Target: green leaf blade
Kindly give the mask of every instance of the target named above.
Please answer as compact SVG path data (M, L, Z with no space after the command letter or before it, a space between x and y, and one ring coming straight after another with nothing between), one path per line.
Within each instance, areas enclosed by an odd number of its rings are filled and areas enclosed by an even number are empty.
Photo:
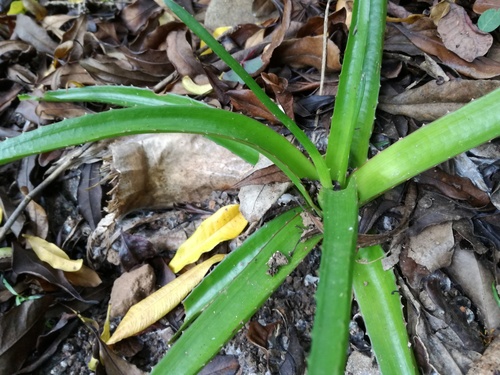
M375 156L353 173L351 177L357 179L359 193L360 205L364 204L397 185L461 153L487 142L492 139L500 136L500 109L497 105L500 101L500 88L485 96L472 102L456 111L422 127L408 136L397 142Z
M400 297L392 270L384 271L381 260L385 255L383 249L378 245L368 248L362 248L358 250L354 267L354 278L353 283L356 299L360 307L362 314L379 367L382 374L419 374L410 344L402 312Z
M308 374L314 375L325 374L344 374L348 345L349 323L351 312L353 266L356 247L358 218L357 189L355 181L351 180L346 189L338 191L324 190L324 231L323 248L320 269L320 278L316 294L317 306L312 334L312 348L308 363Z
M166 354L166 355L152 371L152 375L169 374L196 374L245 323L257 310L316 244L320 240L320 236L312 237L306 241L295 244L289 240L286 249L281 246L283 240L294 238L300 238L302 222L300 215L296 214L293 219L279 217L275 219L281 223L282 227L272 241L268 242L267 235L260 238L265 244L259 252L237 277L232 280L201 313ZM267 262L276 251L282 252L289 260L288 264L280 267L278 273L273 276L267 275Z

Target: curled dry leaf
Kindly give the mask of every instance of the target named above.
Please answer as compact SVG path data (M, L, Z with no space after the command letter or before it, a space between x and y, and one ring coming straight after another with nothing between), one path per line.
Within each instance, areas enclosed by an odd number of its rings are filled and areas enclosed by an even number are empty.
M221 261L225 256L221 254L217 254L211 258L187 271L154 293L135 305L131 307L111 337L106 344L111 345L115 343L140 332L157 321L165 315L181 302L192 289L201 281L208 270L212 265Z
M177 251L169 266L173 272L177 273L187 265L196 262L202 254L211 250L218 244L224 241L236 238L241 233L248 223L239 210L239 205L230 205L221 208L215 213L207 219L203 221L193 234Z
M40 260L50 264L53 268L68 272L75 272L81 269L83 265L83 259L71 260L65 252L54 244L44 240L39 237L27 235L23 235L27 240Z

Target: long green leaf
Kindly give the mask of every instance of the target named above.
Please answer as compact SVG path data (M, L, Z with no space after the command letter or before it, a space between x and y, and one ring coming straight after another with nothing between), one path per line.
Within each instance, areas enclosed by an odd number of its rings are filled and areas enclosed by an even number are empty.
M353 167L358 167L365 163L367 158L370 138L372 133L380 86L380 73L381 69L383 44L384 38L387 0L378 0L374 1L365 1L370 4L370 14L368 39L366 43L366 53L364 53L364 58L362 70L363 89L359 91L358 98L357 115L350 152L350 165ZM354 50L355 54L358 55L360 51Z
M383 270L381 260L384 256L384 250L378 245L373 247L359 249L356 255L356 261L354 267L354 288L356 299L362 312L363 317L378 364L382 374L402 374L407 375L419 373L416 364L410 345L402 310L398 289L393 272Z
M329 172L322 156L312 142L293 120L284 113L267 95L264 91L246 71L202 25L181 6L172 0L164 0L165 4L188 26L190 30L194 33L210 47L245 83L252 91L265 107L280 121L288 128L304 148L311 158L316 168L321 184L325 187L332 187L332 185Z
M338 181L341 186L345 186L350 151L355 127L362 100L366 99L364 95L364 89L366 85L366 77L363 69L367 48L368 39L370 35L370 12L373 1L354 1L353 12L344 62L342 68L331 125L327 152L325 158L327 165L330 169L333 180Z
M202 134L238 142L253 148L271 160L289 177L311 206L315 207L314 203L300 180L302 178L317 178L316 171L308 159L283 137L257 121L239 114L216 109L192 106L164 106L160 107L138 107L114 110L62 121L3 141L0 150L0 165L26 156L45 152L64 147L103 139L135 134L169 132Z
M349 331L349 323L351 312L353 265L357 239L358 210L356 185L352 179L348 186L344 189L339 191L327 190L324 194L324 235L320 268L320 279L316 295L317 305L312 335L312 348L308 363L308 374L312 375L327 374L343 374L347 355Z
M357 179L359 192L360 205L364 204L386 191L428 169L472 148L487 142L492 139L500 136L500 89L493 92L479 99L475 100L458 110L422 127L378 154L353 173L352 177Z
M303 242L294 243L289 241L286 247L282 247L284 241L293 237L297 238L302 232L301 228L303 224L300 216L296 214L292 220L280 217L276 219L282 226L269 243L267 235L261 236L257 235L264 245L257 255L231 283L218 294L210 305L204 309L198 317L179 338L152 372L153 375L174 374L196 374L245 323L256 311L316 244L320 240L320 236L313 237ZM269 259L278 250L288 257L289 263L278 270L277 274L271 276L266 272Z
M41 95L29 95L27 94L19 95L19 99L24 100L32 100L52 102L94 102L103 103L125 107L146 106L150 107L170 105L171 106L195 106L208 108L212 108L204 103L185 96L176 95L174 94L158 95L148 89L123 86L107 86L92 86L80 88L64 89L46 92ZM214 136L207 136L205 137L226 148L246 161L253 165L257 164L260 155L253 149L240 143Z

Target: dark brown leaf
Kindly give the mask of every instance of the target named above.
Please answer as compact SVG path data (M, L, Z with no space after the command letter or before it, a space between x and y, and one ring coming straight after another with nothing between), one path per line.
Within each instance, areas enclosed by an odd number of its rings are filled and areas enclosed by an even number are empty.
M91 164L84 164L81 168L81 176L78 188L77 199L80 212L90 226L92 230L94 230L102 217L101 206L102 208L102 188L100 184L100 169L101 163L93 163Z
M120 234L122 239L119 251L120 262L126 271L129 271L136 266L143 263L147 259L154 257L157 253L152 243L142 236L129 234L129 233L124 232Z
M244 186L253 185L262 185L279 182L290 182L289 178L274 164L267 167L258 170L252 173L248 176L243 179L233 186L233 188L237 189Z
M187 30L174 30L167 35L167 54L169 61L173 64L180 76L189 76L193 78L204 73L203 67L199 61L194 55L193 50L187 39Z
M36 343L36 339L43 329L45 321L44 316L46 311L53 300L50 296L44 296L43 298L25 301L19 306L13 308L0 316L0 367L4 373L12 374L20 369L34 347Z
M321 71L322 60L323 36L317 36L315 37L307 37L295 39L291 39L284 41L275 51L271 63L281 66L286 64L294 68L313 67ZM340 50L330 39L327 44L327 55L326 72L339 72L341 67L340 60Z
M272 335L275 330L278 323L272 323L265 326L261 325L258 321L250 321L247 333L247 339L255 345L267 350L269 345L268 341Z
M136 1L131 4L126 6L121 13L121 17L126 27L130 30L133 35L137 34L150 20L155 19L163 12L162 8L153 0L142 0L140 1Z
M230 90L225 93L230 97L233 106L236 111L240 111L249 116L255 118L260 118L270 122L270 123L275 124L280 123L274 116L261 102L255 95L251 90Z
M449 174L438 168L434 168L423 173L414 179L423 184L431 185L439 190L448 197L463 201L464 200L474 207L482 208L488 206L490 203L490 199L487 193L479 189L467 178Z

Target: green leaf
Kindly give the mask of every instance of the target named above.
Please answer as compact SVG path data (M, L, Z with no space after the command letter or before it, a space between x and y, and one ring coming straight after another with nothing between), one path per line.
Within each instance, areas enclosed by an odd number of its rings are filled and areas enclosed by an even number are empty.
M356 255L356 261L354 267L354 288L356 299L360 307L362 314L378 364L382 374L419 374L410 344L403 316L398 288L392 270L383 271L381 259L385 256L383 249L379 245L371 247L359 249Z
M34 100L52 102L92 102L103 103L125 107L146 106L162 106L169 105L174 106L178 105L195 106L210 108L207 104L187 97L174 94L158 95L148 89L122 86L89 86L89 87L66 89L46 92L42 95L32 95L24 94L18 96L22 100ZM207 136L207 138L226 148L246 161L253 165L257 164L259 157L258 152L247 146L230 140Z
M267 234L263 237L258 231L254 236L262 242L261 250L228 285L218 293L212 303L205 308L167 353L157 366L152 371L152 375L169 374L196 374L245 323L257 310L317 243L321 237L317 235L303 242L295 243L292 238L300 238L303 223L298 213L291 219L280 216L274 221L282 224L281 228L270 242ZM281 252L289 259L289 263L281 267L275 276L271 276L266 272L269 259L277 250Z
M66 120L2 141L0 151L0 165L27 156L73 145L126 135L169 132L202 134L241 143L261 153L272 161L289 177L311 206L316 207L300 179L305 178L317 179L317 172L308 159L285 138L257 121L239 114L217 109L194 106L163 106L159 107L138 107L114 110Z
M288 247L290 243L295 243L299 241L301 232L297 231L289 233L290 237L281 236L277 236L288 224L292 220L296 221L298 215L302 212L302 208L295 208L279 216L279 218L267 223L256 232L246 239L244 243L237 249L231 252L219 266L194 289L184 302L186 313L184 325L189 325L191 320L201 312L213 298L217 296L223 288L227 287L248 265L262 250L265 246L272 246L279 249L284 249Z
M486 10L484 13L482 13L478 20L477 25L482 32L492 32L500 26L500 9L492 9L494 8Z
M360 205L364 204L397 185L459 154L500 136L500 89L497 89L491 93L466 105L458 110L439 119L428 125L423 126L419 129L376 155L352 174L352 178L357 178L358 190Z
M338 191L328 190L323 192L324 202L324 236L319 274L320 278L316 294L317 306L312 334L312 348L308 363L308 374L312 375L323 374L344 374L348 346L349 330L349 322L351 313L353 265L356 248L358 216L357 191L355 180L351 180L346 189Z

